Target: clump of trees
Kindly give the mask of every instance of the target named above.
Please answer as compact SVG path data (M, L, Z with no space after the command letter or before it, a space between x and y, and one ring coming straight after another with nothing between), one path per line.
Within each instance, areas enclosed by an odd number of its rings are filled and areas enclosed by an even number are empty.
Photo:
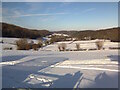
M51 44L55 42L66 41L66 38L68 37L64 36L60 36L54 35L51 37L50 44Z
M31 43L30 42L29 44L27 39L21 39L17 41L16 40L17 50L31 50L29 49L37 50L43 46L42 42L39 41L37 44L34 44L34 42L32 40Z
M17 41L16 40L17 50L26 50L30 49L30 45L29 47L27 39L21 39Z
M101 50L103 48L104 42L105 41L97 41L95 42L98 50Z
M62 44L58 44L58 47L59 51L66 51L67 45L64 43L60 43Z

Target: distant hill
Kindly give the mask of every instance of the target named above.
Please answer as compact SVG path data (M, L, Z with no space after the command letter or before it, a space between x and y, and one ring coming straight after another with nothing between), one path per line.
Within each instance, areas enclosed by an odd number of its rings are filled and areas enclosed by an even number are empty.
M98 30L94 30L96 31L92 30L78 31L59 31L55 33L61 33L71 35L73 37L75 37L79 39L80 40L85 38L86 37L90 37L92 39L108 39L112 41L120 41L120 35L119 37L120 33L120 27L115 27L117 28L113 28Z
M29 38L34 39L46 36L47 35L49 35L53 33L57 33L66 34L70 35L71 37L75 37L79 39L80 40L84 39L86 37L90 37L92 39L108 39L112 41L119 41L120 43L120 36L119 38L120 32L120 27L106 29L98 30L94 31L96 30L92 30L78 31L66 31L68 30L64 31L59 31L51 32L47 30L39 30L29 29L18 26L12 24L2 23L2 37L8 37L23 38Z
M39 38L50 34L52 33L47 30L39 30L29 29L18 26L12 24L2 23L2 37L9 37L22 38L29 38L34 39Z

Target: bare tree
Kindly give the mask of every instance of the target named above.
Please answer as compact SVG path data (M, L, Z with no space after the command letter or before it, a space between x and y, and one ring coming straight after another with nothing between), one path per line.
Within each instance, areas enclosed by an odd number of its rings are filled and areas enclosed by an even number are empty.
M60 43L62 44L58 44L58 47L59 51L65 51L67 46L65 43Z
M38 42L38 46L40 49L43 45L43 43L42 42Z
M80 49L80 44L78 43L76 43L76 48L78 52Z
M96 41L96 45L98 50L101 50L103 48L104 42L102 41Z
M65 43L62 43L61 46L62 46L62 50L65 51L67 46Z
M63 51L61 49L61 45L59 43L58 46L59 51Z

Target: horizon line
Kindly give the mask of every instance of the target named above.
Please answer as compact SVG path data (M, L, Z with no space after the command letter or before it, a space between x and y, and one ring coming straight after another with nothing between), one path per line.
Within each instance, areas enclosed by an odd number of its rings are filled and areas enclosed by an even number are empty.
M53 32L58 31L94 31L107 29L116 28L120 28L119 26L108 27L96 29L79 29L81 30L75 29L63 29L59 30L61 29L56 30L44 29L33 28L25 27L20 25L12 24L14 23L2 22L0 20L0 23L3 23L17 26L23 28L25 28L31 30L45 30Z

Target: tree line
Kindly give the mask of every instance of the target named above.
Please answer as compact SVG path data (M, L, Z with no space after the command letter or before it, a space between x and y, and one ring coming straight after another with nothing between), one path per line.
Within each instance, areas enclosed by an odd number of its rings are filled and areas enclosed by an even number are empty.
M39 30L29 29L18 26L12 24L2 23L2 37L8 37L21 38L27 38L34 39L43 37L47 35L50 35L52 33L47 30Z
M107 39L113 41L120 42L120 27L115 27L117 28L113 28L98 30L93 30L79 31L58 31L57 33L67 34L78 39L78 40L82 40L86 37L90 37L91 40L98 39Z

